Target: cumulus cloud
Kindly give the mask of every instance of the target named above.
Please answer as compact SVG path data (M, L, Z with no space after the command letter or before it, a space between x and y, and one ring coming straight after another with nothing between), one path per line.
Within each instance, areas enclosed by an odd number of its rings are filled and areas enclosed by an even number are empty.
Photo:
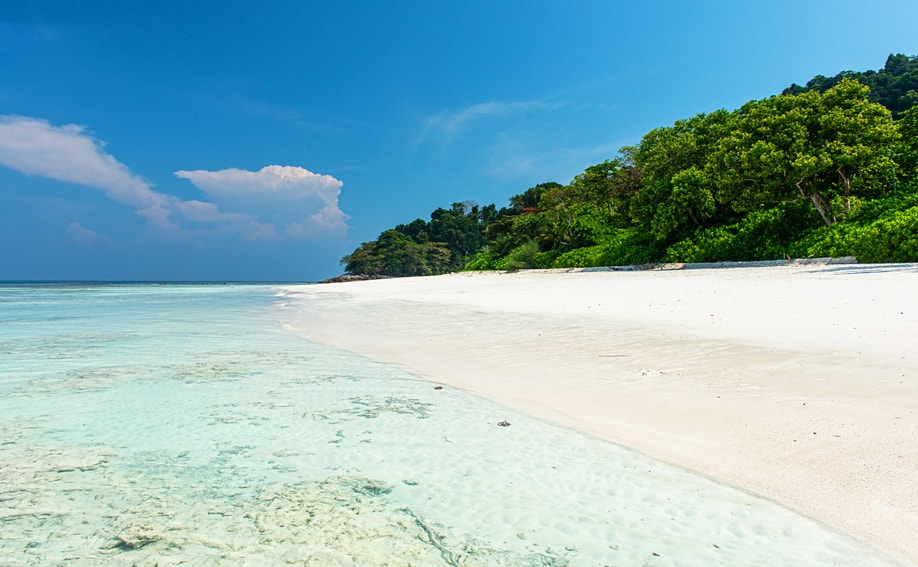
M175 172L176 176L189 180L211 201L228 213L243 213L252 215L261 221L275 226L286 235L298 236L344 229L347 217L337 204L343 183L330 175L321 175L300 167L291 166L269 165L255 172L234 168L215 171L200 170Z
M0 164L23 173L81 185L100 190L111 200L132 208L155 229L176 234L189 231L219 235L234 234L253 240L316 235L345 229L346 215L337 207L342 182L328 175L320 175L299 167L272 165L255 172L233 169L214 171L177 171L176 176L191 180L207 197L209 201L187 200L153 190L153 186L105 151L104 143L87 134L84 127L76 125L53 126L46 120L20 116L0 116ZM67 231L74 239L85 244L104 242L104 237L74 222Z

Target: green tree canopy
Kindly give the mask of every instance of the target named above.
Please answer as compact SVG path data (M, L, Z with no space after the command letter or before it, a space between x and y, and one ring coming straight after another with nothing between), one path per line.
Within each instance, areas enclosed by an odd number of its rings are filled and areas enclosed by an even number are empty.
M803 86L793 84L781 94L799 94L810 91L825 92L848 78L870 87L869 101L881 104L891 111L894 118L898 119L904 112L918 104L918 57L901 54L890 54L883 68L877 71L870 70L861 72L843 71L832 77L818 75L814 77Z
M683 237L695 229L706 226L719 212L718 188L708 162L718 142L733 126L733 114L720 110L709 114L700 114L687 120L678 121L671 127L658 128L645 135L637 147L629 149L639 173L640 185L630 202L630 214L636 222L648 228L650 233L659 240L671 240Z
M377 240L362 244L342 260L349 273L376 275L427 275L465 269L510 269L609 265L647 262L776 259L792 254L856 255L868 261L918 260L918 61L913 57L892 54L881 71L816 77L805 87L794 87L777 96L750 102L735 111L717 110L649 131L636 146L623 148L617 156L586 168L566 185L554 182L540 183L510 197L507 208L462 201L432 212L429 221L419 219L383 232Z
M841 197L841 206L849 210L852 196L879 196L890 183L889 173L894 168L889 149L899 136L888 111L881 105L867 101L868 88L848 78L822 94L812 91L794 95L784 95L747 103L737 112L733 130L721 141L711 169L719 171L723 185L723 200L729 202L736 211L745 212L796 198L808 198L828 226L837 220L832 200Z

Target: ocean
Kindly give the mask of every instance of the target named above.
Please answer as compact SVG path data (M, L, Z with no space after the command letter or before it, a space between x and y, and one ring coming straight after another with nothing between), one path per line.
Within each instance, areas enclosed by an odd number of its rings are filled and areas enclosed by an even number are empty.
M550 424L390 366L298 338L283 328L286 307L270 285L4 284L0 286L0 565L74 565L558 566L897 565L882 553L776 504L584 434Z

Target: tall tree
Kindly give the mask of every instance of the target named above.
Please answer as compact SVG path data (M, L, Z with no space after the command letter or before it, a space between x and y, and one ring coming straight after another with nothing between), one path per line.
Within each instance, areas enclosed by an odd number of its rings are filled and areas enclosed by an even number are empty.
M715 180L708 166L708 162L718 142L731 129L732 115L726 111L721 110L708 114L700 114L687 120L678 121L671 127L658 128L645 135L637 147L625 149L631 154L639 171L640 187L630 201L630 215L659 240L679 239L697 228L704 227L718 212L719 202Z
M906 183L913 184L918 183L918 107L913 107L904 113L897 123L900 133L900 143L896 146L895 153L898 175Z
M894 119L898 119L906 110L918 105L918 57L901 54L890 54L883 68L877 71L871 70L861 72L843 71L832 77L817 75L807 82L805 86L793 84L781 93L795 95L810 91L824 93L846 79L852 79L870 87L869 100L883 105L892 112Z
M852 195L873 196L880 194L889 183L888 172L894 167L889 150L898 135L887 108L867 100L868 87L846 78L823 94L811 91L796 95L784 95L747 103L738 111L734 129L720 142L720 151L714 157L713 168L720 172L724 191L723 197L738 211L748 211L795 198L809 199L825 223L831 226L837 219L832 200L840 197L841 207L850 208Z

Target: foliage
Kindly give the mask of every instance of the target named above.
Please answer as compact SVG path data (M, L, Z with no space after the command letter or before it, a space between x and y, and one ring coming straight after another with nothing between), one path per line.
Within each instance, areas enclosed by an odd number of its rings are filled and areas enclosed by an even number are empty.
M794 84L784 90L783 94L797 95L809 91L825 92L845 80L854 80L870 88L870 101L880 104L890 110L895 118L899 118L905 111L918 105L918 57L901 54L890 54L883 69L876 71L855 72L844 71L832 77L818 75L807 82L805 86Z
M491 271L504 269L505 265L505 260L486 249L479 252L467 263L463 269L465 271Z
M895 160L899 168L897 175L904 183L914 186L918 183L918 107L914 107L903 113L897 124L901 137L900 141L894 148Z
M913 193L903 198L898 197L875 203L858 212L853 222L824 228L811 233L792 246L791 251L795 256L856 256L860 262L918 262L918 193ZM897 208L908 204L912 205L907 208Z
M507 270L645 264L663 261L694 262L780 259L790 257L855 255L861 261L918 261L918 106L917 84L918 62L914 57L890 56L883 71L815 78L805 87L793 87L781 95L749 102L736 110L700 114L648 132L635 146L623 148L616 157L586 168L566 185L553 182L540 183L510 197L507 208L459 202L432 212L429 221L419 219L382 232L377 240L364 243L341 261L349 273L392 276L437 274L460 270Z
M667 248L665 259L671 262L706 262L729 261L766 260L788 258L791 245L798 239L809 232L814 224L815 213L801 201L780 204L772 208L754 211L744 217L738 222L697 231L694 235Z
M353 252L342 259L346 272L353 274L395 276L416 276L441 274L461 269L470 258L481 249L485 242L484 231L488 223L498 215L493 205L482 208L471 202L453 204L450 209L440 208L433 212L429 222L420 219L385 231L374 241L364 243Z
M730 131L733 116L723 110L710 114L700 114L690 119L677 121L672 127L658 128L645 135L637 147L628 149L640 174L640 185L631 200L629 210L634 221L648 229L657 240L666 241L678 240L698 228L708 226L718 214L720 199L716 196L717 186L708 163L718 141Z
M394 228L383 232L376 241L364 243L356 250L342 260L348 273L371 275L400 276L411 276L434 275L444 273L451 264L452 254L446 247L438 243L430 242L419 243Z
M507 256L503 265L503 269L511 271L538 267L536 260L540 252L538 244L533 240L530 239L514 249Z
M521 194L510 197L509 202L511 207L510 211L504 211L505 214L520 214L537 210L540 206L541 200L545 193L562 186L555 182L547 182L535 186L528 189Z
M796 96L784 95L746 104L736 114L736 126L720 144L713 165L721 174L724 198L738 213L796 198L809 199L825 223L829 225L837 221L837 213L832 206L832 199L841 195L845 212L849 211L851 195L878 196L885 190L894 164L889 153L900 134L883 106L867 101L867 88L850 79L846 79L824 93L808 92Z
M662 251L658 243L636 228L620 229L611 237L599 244L587 247L575 249L558 256L554 261L551 267L558 268L612 266L641 265L651 263L661 257Z

